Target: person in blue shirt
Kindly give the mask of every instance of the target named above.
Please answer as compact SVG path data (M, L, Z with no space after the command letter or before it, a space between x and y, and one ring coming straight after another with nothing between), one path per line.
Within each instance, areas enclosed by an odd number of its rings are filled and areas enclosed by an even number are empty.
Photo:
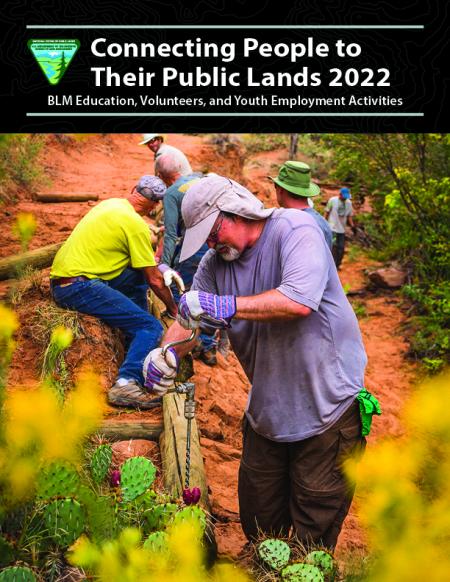
M178 157L169 152L156 158L155 169L157 176L163 180L167 187L163 202L164 210L164 237L161 263L168 265L178 272L182 278L187 290L189 290L201 259L208 250L208 246L204 244L195 254L185 261L180 262L180 253L185 231L185 227L181 212L181 205L185 194L190 187L202 178L202 174L193 172L186 175L182 174L183 169ZM216 351L216 337L202 333L199 338L199 344L196 352L199 358L207 365L212 366L217 364ZM181 296L176 286L172 286L172 292L177 304Z

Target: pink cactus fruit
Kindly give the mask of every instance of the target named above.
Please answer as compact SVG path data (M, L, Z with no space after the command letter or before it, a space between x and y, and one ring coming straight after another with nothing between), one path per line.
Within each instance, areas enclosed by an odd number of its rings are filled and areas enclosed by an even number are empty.
M183 500L186 505L194 505L198 503L201 497L201 493L200 488L196 487L192 488L184 488L182 496Z
M112 487L118 487L120 484L121 479L121 475L120 470L113 470L111 473L110 479L110 483Z

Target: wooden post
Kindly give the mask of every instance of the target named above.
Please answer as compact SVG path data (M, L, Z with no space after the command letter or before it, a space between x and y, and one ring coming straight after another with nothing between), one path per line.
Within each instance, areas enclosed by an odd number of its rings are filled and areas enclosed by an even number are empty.
M31 266L35 268L40 269L50 266L57 252L63 243L61 242L18 254L0 259L0 280L11 278L16 278L20 269L26 266Z
M102 424L98 432L99 432L112 440L118 441L131 439L145 439L154 441L158 441L163 429L162 423L147 421L127 421L105 420Z
M184 488L185 472L187 422L184 416L184 395L171 393L163 397L164 431L160 438L160 446L163 468L164 486L170 494L176 497L180 497ZM192 422L191 447L190 487L199 487L201 491L201 506L210 512L207 484L197 425L195 418Z
M55 203L72 202L76 202L97 201L99 197L97 194L90 194L86 193L72 194L48 193L49 194L40 193L36 193L35 196L36 201L44 203Z

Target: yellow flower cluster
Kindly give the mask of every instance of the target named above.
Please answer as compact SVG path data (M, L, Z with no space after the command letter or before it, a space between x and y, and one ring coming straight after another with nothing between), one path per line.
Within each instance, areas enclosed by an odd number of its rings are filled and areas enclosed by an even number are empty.
M75 565L80 566L93 573L100 582L159 582L163 580L167 582L249 582L249 578L232 564L217 564L210 572L204 567L203 550L200 541L202 535L196 523L187 521L172 527L168 533L167 548L159 551L153 551L142 548L141 535L138 529L130 528L123 530L116 540L105 542L100 548L84 537L79 539L72 548L69 559Z
M19 326L18 319L14 312L0 303L0 376L6 375L7 366L9 365L11 357L15 347L15 343L13 339L13 335Z
M13 226L13 233L20 239L21 243L22 250L26 249L33 236L35 232L37 227L37 223L35 218L32 213L24 213L22 212L17 215L15 224Z
M70 394L65 404L61 406L57 394L50 388L44 385L33 391L23 391L17 390L11 393L5 404L4 441L0 449L0 473L9 494L17 502L32 494L35 478L42 463L57 460L65 460L76 463L80 459L81 445L86 437L94 432L102 419L102 399L98 379L94 374L87 372L80 377L75 388Z
M373 570L368 580L372 582L394 582L412 580L442 581L450 578L450 405L450 377L448 373L421 386L406 406L403 417L407 435L398 440L386 440L368 448L366 455L359 465L351 461L347 461L347 470L350 477L357 479L362 501L360 505L360 515L367 528L372 549L376 558Z

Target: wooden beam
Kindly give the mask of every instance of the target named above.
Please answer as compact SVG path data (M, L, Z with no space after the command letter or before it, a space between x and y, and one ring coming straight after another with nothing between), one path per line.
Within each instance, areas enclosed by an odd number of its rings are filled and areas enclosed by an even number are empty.
M47 203L79 202L93 201L97 201L99 197L97 194L79 193L73 194L51 193L46 194L42 193L36 193L35 198L38 202Z
M187 422L184 416L184 395L171 393L163 397L164 431L160 438L160 448L163 465L164 486L169 493L176 497L181 497L184 486L185 475L186 445ZM208 497L208 490L196 419L192 423L191 446L190 487L199 487L201 491L201 499L200 503L207 511L211 510Z
M42 269L50 266L57 252L63 243L62 242L39 248L0 259L0 280L11 278L16 278L21 270L26 266L31 266L38 269Z
M157 442L163 430L163 425L154 421L127 421L105 420L102 424L98 432L103 434L110 439L116 441L132 439L145 439L155 441Z

